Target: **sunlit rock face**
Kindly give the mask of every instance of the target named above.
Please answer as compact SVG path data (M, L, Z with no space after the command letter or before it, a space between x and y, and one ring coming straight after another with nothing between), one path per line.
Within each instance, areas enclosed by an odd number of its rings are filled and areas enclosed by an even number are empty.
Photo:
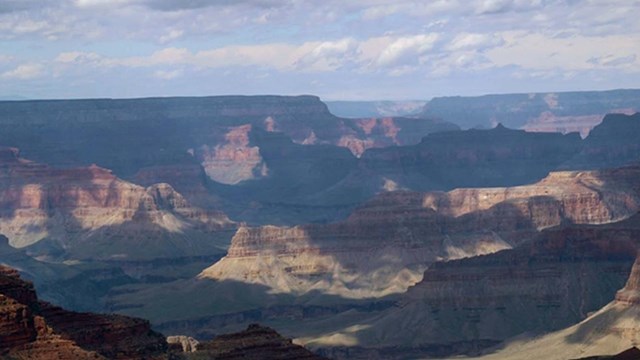
M565 172L553 173L536 184L509 188L459 189L446 193L393 192L381 194L355 211L346 221L332 224L289 227L266 226L257 228L241 227L234 237L226 257L202 272L201 277L219 280L233 280L265 285L279 292L303 293L314 289L349 297L380 296L404 291L419 280L426 266L435 261L453 259L491 253L516 245L535 235L538 231L565 223L590 224L608 223L629 217L640 209L638 190L639 168L633 167L601 172Z
M108 170L94 165L86 168L56 169L20 158L16 149L7 148L0 150L0 232L6 235L14 247L23 247L34 244L46 239L48 244L60 246L72 253L74 248L83 250L74 255L81 256L117 256L128 252L127 247L135 247L141 244L145 238L161 243L173 237L179 247L183 245L199 247L198 242L188 245L189 234L201 233L201 237L232 225L228 218L220 211L199 209L190 206L187 201L168 184L156 184L145 188L119 179ZM161 247L145 249L153 257L165 252L182 251L176 248L169 249Z
M72 312L38 300L32 284L20 279L18 272L5 266L0 266L0 340L0 356L15 359L123 359L164 359L167 345L162 335L152 331L147 321L116 315L102 315Z
M249 141L249 133L252 127L250 124L231 128L225 135L224 141L211 148L204 144L197 153L202 160L202 165L208 177L220 183L227 184L235 184L241 181L249 180L263 177L268 175L268 170L266 165L261 158L258 146L250 146Z
M610 302L629 277L629 272L640 242L640 214L619 222L601 225L569 225L544 230L532 240L515 248L488 255L436 263L426 270L422 281L409 289L397 306L357 324L361 327L355 330L347 328L303 341L307 347L324 348L327 355L341 354L340 343L331 339L350 338L359 351L354 351L352 358L365 358L367 351L379 354L410 354L416 357L445 357L463 354L477 354L479 350L492 346L517 335L553 331L577 323ZM576 342L587 344L591 341L590 331L598 328L594 327L575 338ZM563 346L562 338L556 338L557 344L549 342L546 346ZM574 358L555 355L547 358L561 359ZM612 312L611 319L620 320ZM621 350L630 347L628 341Z
M491 95L475 97L445 97L435 98L426 104L421 114L426 117L438 118L455 123L466 129L476 127L489 128L494 127L497 123L501 123L508 127L538 132L559 132L564 133L579 132L584 139L592 129L601 122L605 114L612 113L631 114L640 110L640 90L614 90L606 91L544 93Z

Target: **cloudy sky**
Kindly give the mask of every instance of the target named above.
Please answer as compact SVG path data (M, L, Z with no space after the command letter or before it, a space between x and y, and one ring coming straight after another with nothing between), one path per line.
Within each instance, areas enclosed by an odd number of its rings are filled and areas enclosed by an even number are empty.
M316 94L327 100L429 99L434 96L521 92L640 88L640 0L433 0L429 1L381 0L0 0L0 96L16 95L32 98L142 97L149 96L246 94Z

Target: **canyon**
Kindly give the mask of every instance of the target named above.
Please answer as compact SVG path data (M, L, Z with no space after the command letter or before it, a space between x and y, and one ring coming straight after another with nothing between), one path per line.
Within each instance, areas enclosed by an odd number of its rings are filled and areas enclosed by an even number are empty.
M431 100L420 115L349 118L335 117L316 96L232 96L195 98L104 99L61 101L0 101L0 263L14 268L35 285L19 280L16 270L2 270L27 296L5 293L8 319L26 318L22 330L7 330L18 358L59 343L62 357L114 357L113 350L83 343L83 334L93 338L107 327L114 340L151 331L196 338L208 353L173 355L181 357L251 358L263 349L274 356L348 358L408 358L426 356L498 356L539 340L528 335L568 331L617 300L605 314L624 313L636 303L634 274L624 290L637 249L640 190L640 114L633 114L633 90L596 95L591 107L582 106L593 94L539 94L477 100L481 111L463 104L469 99ZM459 129L470 127L445 115L468 121L490 114L492 129ZM536 114L542 105L554 111L542 123L517 116ZM617 346L593 348L604 354L626 350L628 341ZM442 110L452 106L473 115L461 116ZM87 311L118 313L122 315L96 315ZM254 350L240 349L238 344L252 344ZM309 347L317 356L287 340ZM615 314L598 317L614 321ZM34 285L43 300L35 299ZM131 320L130 315L151 321Z

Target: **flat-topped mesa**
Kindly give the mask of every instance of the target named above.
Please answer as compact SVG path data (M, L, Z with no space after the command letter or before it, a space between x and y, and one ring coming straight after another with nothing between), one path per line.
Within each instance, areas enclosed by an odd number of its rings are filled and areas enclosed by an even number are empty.
M634 263L630 273L629 278L624 288L616 293L615 301L618 303L630 305L640 305L640 252L638 255Z
M39 359L118 359L122 360L145 359L164 359L167 346L163 336L152 331L147 321L118 315L103 315L71 312L44 302L38 301L32 284L21 279L15 270L0 265L0 357Z

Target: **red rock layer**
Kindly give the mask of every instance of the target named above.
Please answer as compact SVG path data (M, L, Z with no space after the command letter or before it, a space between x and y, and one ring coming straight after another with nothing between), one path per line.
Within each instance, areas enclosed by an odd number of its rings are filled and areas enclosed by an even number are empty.
M20 279L16 271L0 265L0 356L8 356L20 359L98 359L106 358L113 359L164 359L167 345L162 335L152 331L148 322L143 320L114 315L100 315L88 313L75 313L38 301L32 284Z

